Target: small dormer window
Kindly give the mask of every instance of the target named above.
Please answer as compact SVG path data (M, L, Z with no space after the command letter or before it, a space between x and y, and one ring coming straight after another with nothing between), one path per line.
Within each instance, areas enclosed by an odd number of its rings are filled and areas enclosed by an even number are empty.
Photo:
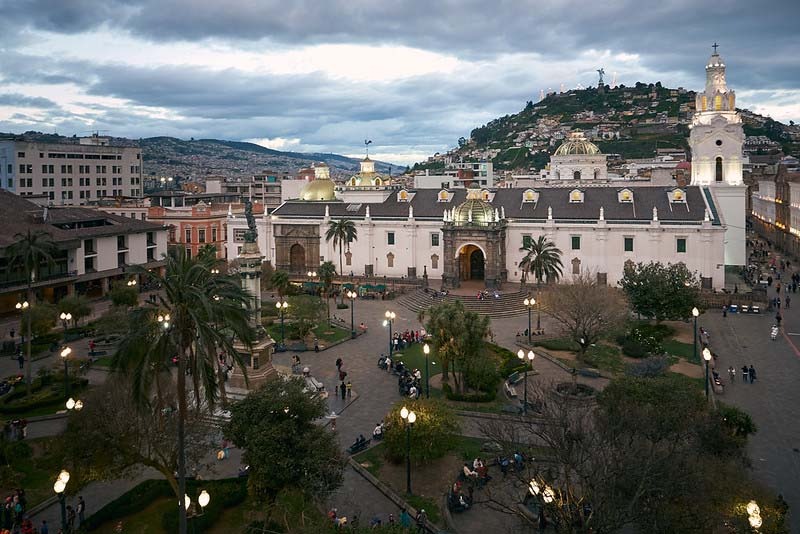
M407 202L408 200L408 192L405 190L401 190L398 195L398 200L401 202Z
M357 181L355 177L352 177L350 180L350 186L355 186L357 185Z
M484 201L489 201L490 197L490 192L487 190L482 190L481 195L481 199Z
M441 190L438 194L438 202L449 202L449 194L447 190Z
M675 203L685 203L686 199L684 190L680 189L673 189L669 194L670 198L670 202Z
M523 203L535 203L537 200L538 195L534 190L530 189L526 189L523 193Z
M631 190L627 189L624 189L619 192L618 199L619 197L619 202L624 203L629 203L633 202L633 194Z
M569 199L570 203L583 203L584 199L584 194L581 190L575 189L570 192L570 194Z
M382 180L380 178L376 178L374 182L374 185L377 186L382 186L383 184Z

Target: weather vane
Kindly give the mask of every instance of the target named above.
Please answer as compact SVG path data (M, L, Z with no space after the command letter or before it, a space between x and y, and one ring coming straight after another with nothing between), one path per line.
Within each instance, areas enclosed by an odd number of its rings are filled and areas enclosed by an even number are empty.
M371 143L372 145L372 140L366 140L365 138L364 142L366 151L366 154L367 158L369 154L368 153L369 148L368 148Z

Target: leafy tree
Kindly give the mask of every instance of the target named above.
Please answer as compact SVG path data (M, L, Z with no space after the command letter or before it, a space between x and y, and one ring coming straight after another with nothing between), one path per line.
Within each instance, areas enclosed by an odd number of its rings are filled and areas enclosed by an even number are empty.
M101 386L91 389L84 397L84 408L71 414L62 441L65 445L66 458L71 462L69 472L78 480L77 487L94 480L111 480L123 477L130 478L145 467L156 469L169 483L176 495L180 495L176 473L179 452L177 444L178 415L175 409L177 401L174 385L168 374L164 373L158 377L159 399L148 398L144 403L136 401L134 380L130 377L114 372ZM213 446L206 427L196 414L190 414L186 424L186 457L189 465L196 466Z
M272 274L270 281L271 285L278 293L281 298L286 295L288 291L291 284L289 278L289 274L285 271L276 270Z
M251 321L251 295L241 287L238 279L227 275L212 275L207 264L195 258L190 258L182 248L165 259L164 275L142 269L140 274L156 283L163 289L156 307L140 307L131 312L131 329L121 343L112 363L113 370L129 374L133 381L133 393L140 404L148 402L156 388L159 401L163 402L156 378L172 369L171 358L176 357L178 363L176 393L178 408L177 443L178 447L178 497L183 496L185 489L185 457L180 453L185 447L184 429L189 413L187 398L186 378L188 370L193 380L196 413L213 409L219 398L220 388L224 388L217 365L218 350L225 352L246 375L246 366L233 345L236 338L248 347L253 343L256 333ZM186 534L186 510L181 506L179 526L180 534Z
M463 383L473 386L482 383L485 376L485 367L483 363L485 356L484 339L488 336L489 318L465 309L461 301L453 301L433 306L427 310L426 330L432 335L433 349L437 355L442 366L443 375L442 380L449 380L448 371L452 367L456 392L463 392ZM463 377L462 383L455 371L457 364Z
M683 319L689 317L693 308L699 305L700 284L697 276L688 269L684 263L668 264L666 266L659 262L641 263L626 262L624 269L624 274L619 284L628 297L634 311L645 317L654 318L658 321Z
M91 314L92 309L90 304L88 298L82 295L73 295L62 298L58 303L58 312L70 313L72 316L73 325L77 325L82 318L87 317Z
M326 302L327 314L329 321L330 319L330 305L329 301L333 285L333 281L336 273L335 266L332 261L326 261L319 266L318 273L320 279L324 286L324 290Z
M587 272L574 278L571 283L555 286L543 299L542 305L550 316L563 327L569 338L580 346L579 356L584 356L589 346L600 340L603 334L621 328L628 316L628 307L623 295L615 288L599 284Z
M345 247L349 250L351 243L357 240L357 229L353 221L348 219L341 219L337 221L329 221L329 227L326 232L326 242L333 242L334 249L338 249L339 253L340 265L339 273L343 275L343 263L342 259L343 251Z
M318 325L322 316L322 308L320 298L310 295L298 295L288 298L289 305L288 314L293 320L292 325L297 336L302 340L314 328Z
M551 282L557 282L561 277L563 273L563 265L561 259L562 251L555 246L555 244L544 236L540 236L535 240L531 240L522 246L519 251L526 253L519 264L519 268L523 271L523 283L529 273L533 275L538 285L541 285L542 281Z
M259 500L272 501L281 490L298 490L312 497L324 497L341 485L343 478L343 462L337 441L333 433L314 422L325 415L327 406L323 398L309 396L304 390L304 384L300 379L276 380L252 393L231 407L231 420L224 426L224 433L240 448L244 450L243 460L250 468L248 483L250 493Z
M28 341L30 341L31 333L34 338L46 335L55 327L58 315L56 307L51 304L46 302L42 302L36 306L27 308L22 315L22 320L27 324L28 330Z
M261 271L260 284L262 293L267 290L271 288L271 278L275 271L270 262L263 262L261 266ZM231 264L229 263L228 269L231 270Z
M9 269L20 269L24 272L27 286L26 293L26 299L30 307L35 307L35 294L32 288L33 283L38 279L43 265L52 266L54 262L53 257L58 250L50 234L40 230L34 231L28 229L26 233L19 233L14 236L14 242L8 248L6 253L9 259ZM32 327L31 323L32 315L29 313L26 321L27 337L25 368L27 389L30 393L32 379L31 374L31 366L32 360L31 355Z
M463 136L458 138L458 146L459 148L463 148L467 144L467 140Z
M129 308L137 306L139 302L139 294L137 286L128 286L127 284L119 282L115 284L109 292L108 295L114 307Z
M411 431L411 458L413 462L422 463L441 457L454 448L456 438L460 430L458 420L452 410L444 403L435 399L423 400L412 400L408 399L400 402L393 407L384 420L388 425L384 439L386 450L387 458L394 462L400 462L405 459L407 447L406 424L399 414L403 406L415 413L417 418Z

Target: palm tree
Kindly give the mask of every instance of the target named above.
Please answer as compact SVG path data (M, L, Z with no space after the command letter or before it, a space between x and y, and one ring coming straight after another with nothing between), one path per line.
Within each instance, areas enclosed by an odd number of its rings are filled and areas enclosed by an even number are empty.
M204 261L212 262L212 263L216 261L218 252L217 247L213 244L206 244L199 248L197 255L200 258Z
M57 250L50 234L41 230L32 231L28 229L26 233L19 233L15 235L15 242L8 247L9 265L11 269L18 267L22 269L26 276L27 289L26 298L30 306L34 306L35 295L32 286L38 277L43 262L51 266L54 262L53 257ZM31 323L32 315L29 310L27 314L26 329L26 376L27 392L30 392L32 379L31 374L31 344L32 340Z
M329 300L333 284L333 282L336 272L335 265L330 261L326 261L319 266L318 273L320 279L324 285L328 319L330 322L330 313Z
M255 339L256 333L251 320L251 295L241 287L238 280L230 275L211 274L212 265L197 258L190 258L183 249L179 249L172 255L167 256L163 275L140 270L140 274L159 284L163 289L157 305L138 308L131 312L132 329L121 342L112 362L113 371L131 375L136 400L142 404L163 403L161 378L169 377L168 385L176 387L178 406L178 499L181 503L185 492L185 424L188 412L186 377L188 371L192 376L197 413L204 406L210 411L217 402L222 385L216 371L218 350L228 353L246 376L246 366L234 346L234 338L249 347ZM181 534L186 534L186 510L181 505L179 528ZM177 358L177 384L173 383L170 373L172 356Z
M348 219L341 219L337 221L330 221L328 229L326 233L326 242L333 241L334 250L338 248L339 253L340 265L339 273L343 276L343 264L342 260L343 248L346 246L349 252L350 243L357 240L357 230L353 221Z
M524 244L520 249L525 255L520 262L519 266L523 273L523 283L528 272L534 275L537 285L537 302L540 302L538 297L542 280L544 280L548 283L558 281L563 273L563 265L561 259L562 251L555 246L555 244L544 236L539 236L536 240L532 240ZM540 311L540 306L537 304L537 330L541 330Z
M270 278L270 283L273 288L278 291L280 299L289 291L290 283L289 274L285 271L275 270Z

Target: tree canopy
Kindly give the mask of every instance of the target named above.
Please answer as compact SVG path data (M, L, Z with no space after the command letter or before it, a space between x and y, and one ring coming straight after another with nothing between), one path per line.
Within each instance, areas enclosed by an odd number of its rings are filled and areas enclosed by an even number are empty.
M623 277L619 283L629 300L634 311L647 318L653 318L658 321L683 319L691 316L691 310L699 305L700 284L696 275L688 269L684 263L669 264L665 265L659 262L639 263L626 262Z
M523 282L527 277L528 273L532 274L537 284L541 284L543 280L548 283L553 282L557 282L561 277L563 273L563 267L561 259L562 251L555 246L555 244L544 236L540 236L535 240L530 240L524 243L519 252L525 252L524 257L520 260L519 267L523 272Z
M250 466L248 484L251 494L259 500L272 501L281 490L295 489L315 497L324 497L341 485L343 465L339 446L333 433L314 422L325 415L327 406L323 398L313 398L303 391L304 386L301 380L292 378L285 380L276 380L253 392L232 407L230 421L224 426L224 434L243 450L243 462Z

